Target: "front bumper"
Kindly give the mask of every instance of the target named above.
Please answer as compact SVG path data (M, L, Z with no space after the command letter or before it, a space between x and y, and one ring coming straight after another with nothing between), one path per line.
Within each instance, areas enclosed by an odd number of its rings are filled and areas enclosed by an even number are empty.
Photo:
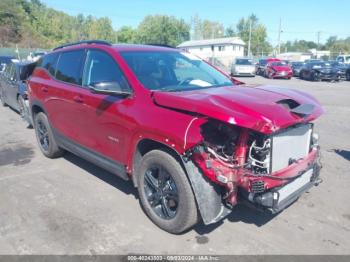
M232 75L235 76L255 76L255 70L241 70L235 69L233 70L232 71Z
M319 174L320 174L321 165L317 159L312 166L302 172L299 173L296 178L286 184L282 186L272 188L267 191L262 193L258 193L248 192L243 190L240 192L243 198L247 200L258 208L268 210L275 214L280 212L286 208L299 198L302 194L309 190L312 187L320 182Z
M273 78L291 78L293 75L293 73L289 71L280 71L276 72L273 72L272 75Z
M332 80L336 81L337 80L341 80L345 79L345 74L341 74L329 73L320 73L319 76L320 80Z

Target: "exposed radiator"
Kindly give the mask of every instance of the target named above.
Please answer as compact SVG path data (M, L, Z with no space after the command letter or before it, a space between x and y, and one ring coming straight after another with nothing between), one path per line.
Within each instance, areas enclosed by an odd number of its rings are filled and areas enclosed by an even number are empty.
M311 138L312 128L312 124L308 124L293 128L289 129L283 132L277 134L272 137L272 159L271 172L277 171L286 167L290 165L294 161L298 160L308 155L309 151Z

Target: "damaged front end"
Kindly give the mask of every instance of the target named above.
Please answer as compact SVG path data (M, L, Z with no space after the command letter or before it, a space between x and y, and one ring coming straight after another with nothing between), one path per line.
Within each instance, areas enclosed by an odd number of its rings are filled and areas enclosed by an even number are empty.
M319 182L319 172L320 168L318 138L313 132L313 125L309 123L298 124L268 135L249 129L211 119L201 124L199 128L202 140L187 150L183 156L185 166L197 199L198 205L205 224L217 222L229 213L239 200L245 200L259 208L267 209L274 213L278 213L292 203L304 192Z

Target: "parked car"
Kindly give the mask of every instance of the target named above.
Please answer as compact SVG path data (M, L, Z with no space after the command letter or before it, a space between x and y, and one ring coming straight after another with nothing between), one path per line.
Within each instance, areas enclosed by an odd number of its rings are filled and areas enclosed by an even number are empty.
M23 62L12 62L7 65L5 70L0 79L0 98L2 106L9 106L20 113L21 117L30 125L32 125L32 122L29 111L29 105L27 89L27 85L26 81L33 71L35 67L35 63Z
M282 61L275 61L273 62L269 62L266 67L265 72L265 76L271 79L278 78L291 79L292 75L293 77L293 72L291 66L289 66L286 62Z
M305 64L304 62L291 62L291 67L293 72L293 76L298 77L301 69Z
M340 63L349 64L350 64L350 56L349 54L347 55L340 55L336 57L336 61Z
M46 52L42 51L37 51L35 52L30 52L30 53L27 58L28 61L35 62L39 60L42 56L46 54Z
M138 190L140 202L149 218L162 229L172 233L179 233L195 225L200 218L206 224L215 223L229 214L239 198L245 199L253 205L274 213L278 213L296 201L301 194L317 184L320 169L318 140L311 122L320 116L323 110L315 98L298 90L266 86L242 86L233 84L234 80L198 57L177 49L155 46L131 45L113 45L100 41L85 41L58 47L41 59L29 80L29 92L30 106L39 147L44 155L50 158L60 157L67 150L94 163L126 180L130 180Z
M314 63L323 62L323 60L319 59L307 59L303 62L308 63Z
M260 75L265 76L265 73L266 65L271 62L276 61L281 61L280 59L274 58L263 58L265 59L260 59L258 63L256 65L256 75Z
M338 80L345 80L346 78L346 72L350 65L350 64L341 63L336 61L328 61L325 63L329 63L332 67L336 69L340 75L340 79Z
M303 68L300 70L300 74L299 76L301 79L313 81L320 81L324 80L339 81L345 78L345 71L335 66L332 66L332 64L328 62L310 62L305 64Z
M234 60L231 69L231 75L234 76L255 76L255 65L252 58L237 58L235 59Z
M0 72L3 72L4 71L7 64L11 63L11 60L16 58L12 56L0 56Z
M349 65L346 69L345 76L347 81L350 81L350 67Z

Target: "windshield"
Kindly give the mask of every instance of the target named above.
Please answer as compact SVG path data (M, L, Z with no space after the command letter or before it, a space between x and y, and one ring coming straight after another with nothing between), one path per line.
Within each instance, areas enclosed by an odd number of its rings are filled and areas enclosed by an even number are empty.
M287 63L283 61L279 61L277 62L272 62L271 65L274 66L287 66Z
M151 90L174 91L182 91L199 89L204 88L217 87L231 85L233 84L230 79L200 59L188 53L169 51L127 51L125 52L121 52L121 55L142 84L147 88Z
M320 68L331 67L331 64L330 63L320 62L318 63L314 63L310 64L312 65L312 68Z
M253 63L254 62L250 59L237 59L235 63L237 65L252 65Z
M259 64L263 66L267 64L267 60L259 60Z
M304 63L300 62L293 62L291 63L293 67L299 67L303 66Z

